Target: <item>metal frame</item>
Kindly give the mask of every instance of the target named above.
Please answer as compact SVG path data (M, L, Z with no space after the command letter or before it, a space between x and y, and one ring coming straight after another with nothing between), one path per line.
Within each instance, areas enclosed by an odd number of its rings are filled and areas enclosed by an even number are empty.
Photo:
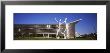
M109 11L110 7L110 2L108 1L2 1L1 4L1 9L2 7L1 12L1 17L2 15L1 20L1 52L4 53L38 53L36 52L41 53L47 53L45 52L50 53L54 52L52 53L59 52L97 52L95 51L100 52L108 52L109 48L110 50L109 46L110 42L109 44L109 35L110 27L109 29L110 25L109 27L110 21L110 17L109 19L110 15L109 16L110 12L110 9ZM99 49L101 50L95 49L97 50L93 49L86 50L84 49L81 50L77 49L64 49L66 50L62 49L64 50L60 49L5 49L5 5L107 5L106 8L107 8L106 11L107 9L106 14L107 12L106 17L107 15L106 19L107 17L106 21L107 25L106 23L106 32L107 30L106 35L107 33L106 38L106 44L107 42L106 46L107 44L106 49Z

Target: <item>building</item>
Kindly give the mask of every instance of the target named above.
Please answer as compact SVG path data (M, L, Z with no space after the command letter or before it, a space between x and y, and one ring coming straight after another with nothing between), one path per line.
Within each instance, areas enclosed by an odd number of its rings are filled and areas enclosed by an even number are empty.
M14 24L14 37L20 37L18 36L25 37L38 37L51 38L56 38L57 36L57 32L59 28L57 27L60 25L56 24ZM65 24L63 24L62 23L61 28L66 29L66 36L68 39L71 38L75 38L75 24L79 22L81 20L76 20L76 21ZM61 37L59 38L64 38L63 34L58 35Z

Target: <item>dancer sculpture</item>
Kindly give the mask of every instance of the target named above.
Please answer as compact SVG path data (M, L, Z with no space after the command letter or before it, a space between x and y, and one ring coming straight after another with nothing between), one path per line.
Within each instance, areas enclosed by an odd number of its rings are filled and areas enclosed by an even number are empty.
M58 22L58 27L56 37L58 40L63 33L64 40L65 39L75 38L75 24L79 22L81 20L83 19L79 19L75 21L69 23L65 22L67 21L67 18L65 18L65 19L62 23L60 18L59 22L58 20L56 20L56 18L54 19ZM64 26L66 27L61 27Z
M66 24L67 17L66 19L65 17L65 21L61 22L62 20L60 18L59 22L56 18L54 19L58 22L58 26L56 38L59 39L62 33L64 37L65 40L66 38L66 30L67 32L66 28L63 28L62 25Z

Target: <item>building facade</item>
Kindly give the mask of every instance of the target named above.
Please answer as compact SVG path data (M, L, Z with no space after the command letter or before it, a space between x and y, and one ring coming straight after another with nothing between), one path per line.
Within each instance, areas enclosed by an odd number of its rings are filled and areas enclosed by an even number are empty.
M59 28L58 26L60 25L57 24L14 24L14 37L21 37L19 36L24 37L38 37L51 38L57 38L57 32ZM81 20L76 20L76 21L65 24L63 24L59 27L61 27L61 29L66 29L65 35L67 39L74 38L75 38L75 24L79 22ZM60 33L58 34L60 38L64 38L64 34ZM59 31L63 31L65 30L61 30Z

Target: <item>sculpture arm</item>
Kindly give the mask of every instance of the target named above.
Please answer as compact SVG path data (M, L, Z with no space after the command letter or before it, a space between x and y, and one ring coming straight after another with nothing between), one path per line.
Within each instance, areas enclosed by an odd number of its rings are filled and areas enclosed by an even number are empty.
M55 21L57 21L58 23L58 21L55 17Z

